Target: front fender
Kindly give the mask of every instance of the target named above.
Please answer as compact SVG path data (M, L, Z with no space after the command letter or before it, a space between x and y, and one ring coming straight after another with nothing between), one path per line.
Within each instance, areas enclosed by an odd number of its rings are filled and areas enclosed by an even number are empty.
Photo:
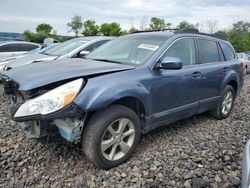
M122 98L127 97L133 97L139 100L143 105L144 106L146 115L149 113L149 106L150 97L149 93L150 93L142 84L134 82L124 81L116 82L112 83L108 83L103 80L103 84L100 84L100 79L89 79L85 87L82 92L78 95L74 101L82 110L87 111L93 111L107 107L107 106L116 101Z

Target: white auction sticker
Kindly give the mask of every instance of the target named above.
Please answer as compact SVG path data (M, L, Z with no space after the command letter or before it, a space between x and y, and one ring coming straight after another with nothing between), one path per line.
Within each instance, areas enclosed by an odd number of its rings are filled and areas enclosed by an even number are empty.
M138 46L138 48L150 50L154 51L158 49L159 47L159 46L148 44L142 44Z

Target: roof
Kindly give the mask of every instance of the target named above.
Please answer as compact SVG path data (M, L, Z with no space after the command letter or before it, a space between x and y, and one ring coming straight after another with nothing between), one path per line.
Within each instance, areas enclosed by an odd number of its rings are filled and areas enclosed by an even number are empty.
M0 42L0 45L5 44L10 44L15 43L16 44L21 43L21 44L25 43L28 44L32 44L40 46L40 44L31 42L23 41L2 41L4 42Z
M101 36L88 36L86 37L81 37L70 39L73 40L83 40L88 41L99 40L103 40L108 39L110 40L116 37Z

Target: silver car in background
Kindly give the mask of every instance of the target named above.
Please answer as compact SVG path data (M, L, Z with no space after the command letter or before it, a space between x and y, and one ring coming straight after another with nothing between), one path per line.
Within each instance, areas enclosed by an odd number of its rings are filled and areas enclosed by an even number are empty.
M6 64L14 60L25 57L26 56L37 54L41 54L54 47L60 44L61 43L50 43L52 44L44 45L28 52L24 54L20 55L21 54L17 55L14 55L6 57L4 57L0 58L0 82L3 75L3 71Z
M14 60L7 63L4 69L4 72L17 67L37 62L53 60L58 59L71 58L75 58L82 57L86 55L103 44L107 42L113 38L111 37L81 37L79 38L75 38L60 44L57 46L52 48L41 54L36 54L25 56L25 57Z
M243 155L242 170L242 183L241 187L244 188L250 188L250 140L249 140L245 147Z
M39 47L41 47L41 45L36 43L21 41L10 41L6 42L0 42L0 58L5 57L9 57L13 55L19 55L27 53L27 52Z
M238 57L242 63L243 63L245 67L244 72L245 74L250 73L250 58L248 54L243 52L241 53L237 53Z

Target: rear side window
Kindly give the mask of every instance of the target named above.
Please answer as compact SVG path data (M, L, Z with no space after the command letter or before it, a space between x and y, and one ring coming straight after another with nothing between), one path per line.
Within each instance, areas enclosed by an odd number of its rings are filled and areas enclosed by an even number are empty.
M200 50L200 59L201 63L209 63L218 62L220 61L220 57L217 44L215 41L206 40L204 39L198 39L199 46Z
M20 48L19 44L6 44L2 46L0 46L0 52L12 52L21 51Z
M195 46L194 39L190 38L185 38L177 41L172 44L163 55L161 58L161 62L165 57L174 57L179 58L182 60L183 66L185 66L192 65L196 63Z
M21 50L19 51L30 51L36 48L38 48L38 45L30 44L20 44L20 48Z
M13 44L8 44L1 46L0 47L0 52L12 52L25 51L29 51L34 49L38 47L38 45L32 44L16 43L11 43Z
M222 50L227 61L230 60L234 59L235 57L235 55L231 47L227 44L223 42L221 43L220 43Z

